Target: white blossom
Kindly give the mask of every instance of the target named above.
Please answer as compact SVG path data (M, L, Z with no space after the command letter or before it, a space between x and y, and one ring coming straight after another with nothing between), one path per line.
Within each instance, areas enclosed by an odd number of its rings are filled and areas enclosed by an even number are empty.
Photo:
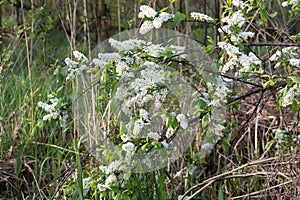
M231 34L232 32L230 29L231 26L229 25L224 25L220 28L218 28L218 32L222 33L223 31L228 34Z
M117 53L113 52L115 53L98 53L98 58L104 62L110 63L108 62L114 61L119 62L121 60L121 56Z
M88 61L87 57L85 55L78 51L73 51L73 54L76 59L80 61Z
M270 57L270 61L276 61L282 56L282 52L278 50L274 53L276 54L274 54Z
M144 21L139 30L139 31L141 34L145 34L152 30L154 27L152 21L151 21L145 20L147 21Z
M166 133L166 137L169 138L174 134L174 129L170 128L168 128Z
M210 143L206 143L201 145L201 150L205 151L209 151L213 149L214 147L214 145Z
M227 16L222 19L221 21L228 24L228 25L233 26L237 25L238 27L242 27L245 22L245 19L241 10L237 10L239 11L233 13L231 16Z
M257 65L261 66L262 64L261 60L252 52L249 53L250 61L251 63Z
M163 102L165 102L167 96L169 92L165 87L164 89L163 89L159 91L155 91L154 94L154 100L155 100L154 104L156 108L160 108Z
M214 131L215 135L221 136L222 138L223 134L223 129L225 128L222 124L215 122L212 124L212 130Z
M144 51L147 53L149 53L149 55L155 57L159 57L161 53L165 50L163 46L162 48L162 44L154 44L150 42L146 44L148 45L144 47Z
M299 0L289 0L291 1L286 1L282 2L282 6L285 7L289 6L288 5L292 6L296 4L296 2L297 4Z
M151 139L158 140L160 139L160 135L156 132L150 132L146 135Z
M290 88L289 88L285 96L283 97L282 106L285 107L293 103L293 102L295 98L295 96L299 96L300 94L300 86L299 84L295 84Z
M299 48L297 47L286 47L282 49L283 54L284 53L289 53L293 55L291 56L297 56L297 53L293 52L294 51L295 51Z
M289 61L290 65L294 67L300 67L300 59L291 58Z
M125 62L121 61L122 62L118 62L116 65L116 71L118 75L122 75L128 68L129 70L129 66Z
M129 135L125 134L123 134L119 137L121 138L123 142L126 142L130 140L131 139Z
M171 44L169 48L173 51L172 52L174 55L178 55L179 57L184 59L187 58L186 47L182 46L172 45Z
M239 50L239 48L233 45L226 42L218 42L218 46L222 49L226 51L226 53L230 56L239 55L242 53Z
M249 6L250 5L246 3L241 0L233 0L232 3L233 5L237 7L241 7L243 9Z
M169 145L166 141L162 141L161 144L165 147L163 148L168 148L169 146Z
M99 169L104 173L108 175L108 174L112 174L114 172L118 170L121 164L121 162L119 160L115 160L111 162L108 166L104 166L104 165L99 166Z
M193 12L192 11L191 16L194 20L203 21L212 22L213 20L213 18L212 18L207 15L197 12Z
M139 112L140 118L144 120L149 120L149 113L144 109L140 109Z
M135 39L130 39L122 41L119 41L112 38L110 38L109 41L110 45L114 48L119 51L130 51L135 49L140 48L147 43L145 42L147 41Z
M143 18L145 17L150 18L154 18L157 14L157 12L152 8L147 5L141 5L140 8L140 13L138 15L139 18Z
M283 3L282 1L282 6L285 7L289 6L288 5L288 1L284 1Z
M89 65L93 65L96 66L100 68L108 64L109 63L97 58L93 58L91 64Z
M158 17L153 20L153 24L154 28L158 29L159 28L162 26L163 20L162 22L161 18Z
M65 127L66 126L66 122L68 118L68 113L64 110L62 109L64 108L66 104L62 102L60 107L58 107L58 98L49 93L48 98L50 102L49 103L45 103L40 101L38 103L38 107L41 107L47 114L42 117L43 121L48 121L54 119L54 120L58 119L61 127Z
M209 107L211 105L214 107L218 107L222 106L223 103L227 103L226 102L227 93L230 92L230 91L224 82L219 81L218 83L213 83L209 82L207 83L207 87L210 92L212 92L213 100L209 103Z
M117 179L117 178L114 174L110 174L105 180L105 186L108 187L113 183L118 180Z
M143 129L146 124L142 119L139 119L135 121L134 124L133 133L133 137L137 137L140 133L142 129Z
M118 87L116 91L115 98L119 100L123 100L126 99L129 94L129 93L126 88L125 89L122 85Z
M160 18L162 22L166 22L170 19L174 18L174 15L172 14L170 14L166 12L161 12L158 17L159 18Z
M180 125L183 129L187 129L188 127L188 121L185 115L184 114L180 114L176 116L177 121L181 124Z
M237 61L232 59L231 59L225 63L222 69L222 73L225 73L230 70L234 69L234 65L235 67L237 65Z
M241 32L238 34L242 39L247 40L249 39L247 38L253 38L255 35L255 33L251 32Z
M122 150L123 150L130 153L134 152L135 146L132 142L128 142L122 145Z

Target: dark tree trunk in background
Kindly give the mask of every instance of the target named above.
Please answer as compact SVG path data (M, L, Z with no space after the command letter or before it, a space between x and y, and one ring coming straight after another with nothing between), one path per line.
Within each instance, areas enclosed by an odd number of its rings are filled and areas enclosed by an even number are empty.
M96 0L96 3L93 5L96 5L96 22L97 36L96 40L98 41L102 41L108 38L109 36L108 31L107 33L108 27L108 20L109 14L106 6L104 0Z
M2 29L2 9L3 9L1 4L0 7L0 29Z

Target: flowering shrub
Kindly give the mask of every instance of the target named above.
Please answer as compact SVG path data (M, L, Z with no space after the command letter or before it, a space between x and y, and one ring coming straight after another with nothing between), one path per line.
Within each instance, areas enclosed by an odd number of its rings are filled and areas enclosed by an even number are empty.
M198 12L191 12L190 17L178 12L174 14L167 13L165 9L157 11L147 5L141 5L138 17L144 20L138 32L144 36L161 28L163 24L172 20L175 26L187 18L213 25L221 36L205 48L208 53L218 52L217 63L205 63L205 67L196 66L193 59L194 54L189 51L184 45L176 45L177 37L173 42L159 43L136 38L120 41L113 38L109 38L109 44L115 51L108 53L98 53L97 57L90 60L80 52L74 51L74 59L66 58L65 62L68 68L67 81L79 79L79 84L86 81L79 76L91 78L95 87L88 93L88 97L94 96L93 100L102 100L88 112L89 116L79 117L79 122L84 128L84 132L88 132L96 140L91 143L97 147L97 151L101 158L102 165L94 171L102 176L96 178L92 177L84 179L84 185L86 190L93 188L99 192L103 197L112 196L120 190L126 191L131 187L128 183L132 172L156 170L167 162L170 157L169 151L183 153L179 149L181 144L176 146L174 140L178 136L189 141L193 138L189 133L195 131L193 123L201 130L202 141L201 152L206 153L214 149L216 143L225 138L229 128L223 121L226 117L223 107L230 109L235 106L238 101L252 94L262 92L271 91L279 97L276 99L277 109L291 106L293 111L297 111L299 107L300 83L299 73L300 61L299 57L300 51L299 45L279 45L272 53L267 56L246 46L259 37L258 32L254 29L268 23L268 16L265 3L261 1L249 1L233 0L224 5L224 12L220 20ZM42 120L55 119L64 119L63 113L57 110L57 100L50 96L51 105L38 103L47 113ZM277 148L286 141L282 129L274 129L274 142ZM299 12L299 1L286 1L281 3L284 8L290 6L291 17ZM236 93L241 92L244 88L236 88L239 83L256 87L255 91L236 96ZM180 98L186 91L193 100L186 100L183 106ZM249 20L257 20L257 27L250 29ZM79 112L89 107L81 101ZM99 137L110 138L99 145ZM179 89L173 86L178 82L183 83ZM103 121L89 121L96 116ZM183 108L186 104L190 106L187 112ZM158 168L153 167L154 159L156 164ZM191 94L188 87L193 88ZM300 38L298 33L294 38Z
M55 127L57 121L61 127L65 129L68 117L68 104L63 102L62 99L63 98L57 98L55 93L51 93L53 94L49 94L47 99L46 103L45 103L41 101L38 102L38 106L42 108L47 114L43 116L42 120L46 123L51 125Z

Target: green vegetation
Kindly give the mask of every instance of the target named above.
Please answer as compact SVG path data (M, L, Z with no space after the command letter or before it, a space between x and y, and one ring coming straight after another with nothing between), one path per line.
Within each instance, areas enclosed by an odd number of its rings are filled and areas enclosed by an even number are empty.
M121 31L141 27L142 23L153 18L138 19L140 5L147 5L150 1L134 0L99 1L91 0L59 1L55 0L45 1L1 0L0 5L0 194L0 199L165 199L184 199L184 195L193 199L296 199L300 194L300 180L299 87L300 83L299 74L300 37L299 32L299 1L287 1L282 4L273 0L245 1L252 7L248 9L232 4L240 1L197 1L193 0L151 1L150 4L156 11L174 13L176 18L164 22L164 27L177 30L188 35L205 46L206 51L219 62L212 69L223 71L222 78L229 82L226 109L226 121L222 130L222 135L209 151L205 151L203 145L208 144L207 129L210 123L209 115L213 107L202 98L198 101L201 119L197 121L197 134L187 151L174 162L161 169L143 173L124 172L116 171L113 176L103 170L103 163L89 152L72 116L72 102L75 98L76 82L72 80L67 81L68 67L65 61L66 57L73 58L72 51L79 50L87 56L96 45ZM101 93L97 98L99 115L106 119L100 122L102 127L107 122L111 136L116 142L121 141L122 130L114 120L104 115L109 98L119 78L115 63L111 62L99 71L99 76L94 80L103 84L98 88ZM241 63L224 72L224 67L228 61L234 60L228 52L228 46L223 47L216 43L225 41L250 56L253 51L256 56L247 72ZM59 120L42 120L47 113L39 106L39 102L50 102L57 99L57 106L62 110L60 117L68 113L66 124L62 125ZM211 92L209 85L199 80L198 71L177 63L181 60L170 59L168 65L190 77L197 86L202 84L205 91ZM223 18L237 14L239 9L244 15L246 23L241 26L235 24L226 32L223 25L230 22L220 22ZM135 142L143 150L150 148L163 148L162 141L149 141ZM243 31L255 32L255 36L241 41L233 41L233 35L237 35ZM172 57L172 51L168 50L155 59L145 52L141 57L145 60L148 58L159 61ZM169 113L166 128L178 129L180 120ZM190 17L190 13L195 11L207 14L215 20L205 21ZM170 105L178 105L171 97ZM296 48L284 51L286 47ZM274 57L278 51L281 56ZM221 26L224 30L218 31Z

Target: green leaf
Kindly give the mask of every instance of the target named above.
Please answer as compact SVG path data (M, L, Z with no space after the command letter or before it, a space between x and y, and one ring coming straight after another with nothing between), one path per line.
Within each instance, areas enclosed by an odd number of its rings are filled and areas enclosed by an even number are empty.
M260 9L260 16L262 20L262 21L266 26L268 19L267 21L268 16L268 12L264 9Z
M169 128L175 129L178 125L178 123L176 119L177 118L172 117L169 113L167 116L166 122L166 126Z
M274 67L275 69L279 67L281 64L281 62L277 62Z
M224 196L224 191L222 187L222 185L219 186L218 195L218 200L222 200L225 199Z
M299 104L295 101L294 100L291 106L292 110L295 112L298 110L299 106Z
M182 21L186 18L186 15L182 13L178 12L176 12L174 16L174 26L176 26Z
M67 68L66 66L62 68L60 72L61 75L63 76L67 76L68 72L68 66Z
M275 13L271 13L269 16L272 18L276 17L278 13L279 12L273 12Z
M169 7L165 7L163 8L159 11L160 13L165 11L169 9Z
M215 49L215 45L209 45L205 47L205 51L208 52L209 52Z
M153 146L157 149L159 149L163 148L163 144L159 143L161 142L156 141L152 141L151 144Z
M199 99L198 102L199 108L203 110L207 108L207 104L203 99Z
M300 77L294 76L288 76L287 79L287 84L288 82L295 83L297 83L295 84L300 83Z
M210 116L208 112L202 119L201 122L203 128L207 127L207 126L209 123Z
M263 84L263 88L267 88L269 86L274 86L276 82L277 81L275 81L272 79L269 80L265 83Z
M267 4L263 2L260 3L260 8L261 10L265 10L267 6Z
M266 149L276 141L274 140L272 140L268 142L267 143L265 146L265 150Z

